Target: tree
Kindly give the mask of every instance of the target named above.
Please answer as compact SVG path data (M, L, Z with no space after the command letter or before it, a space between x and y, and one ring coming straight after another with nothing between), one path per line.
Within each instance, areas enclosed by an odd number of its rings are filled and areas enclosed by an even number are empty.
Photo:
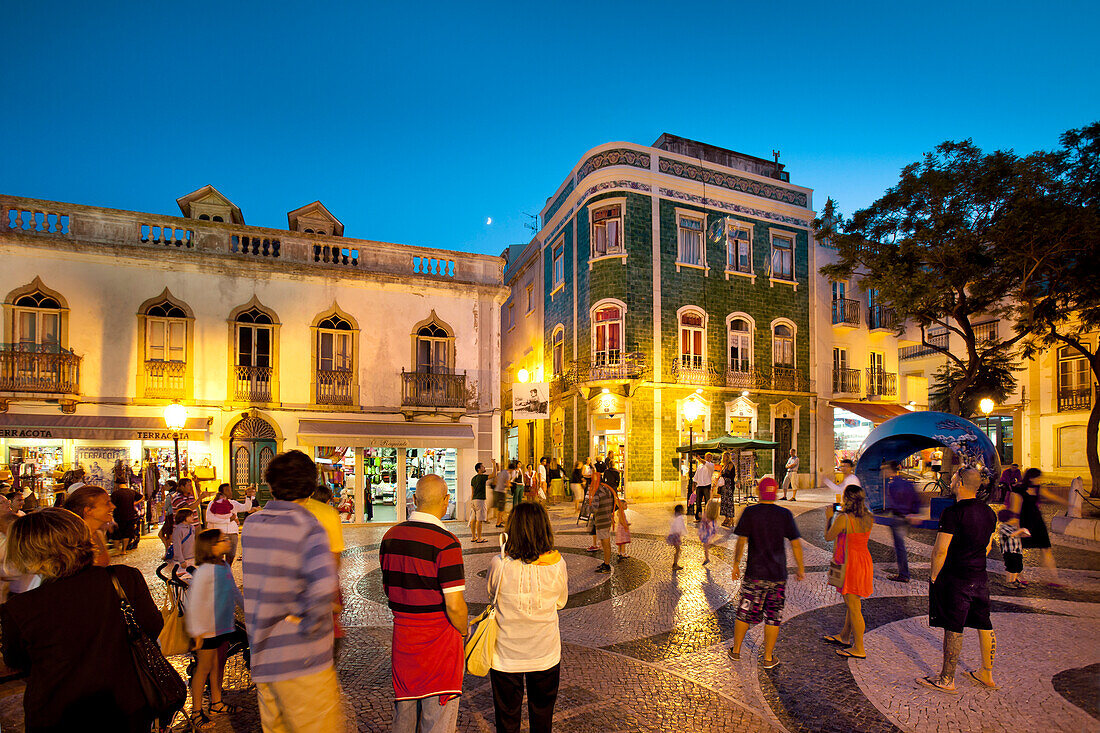
M999 403L1004 403L1015 390L1016 382L1014 372L1020 370L1014 354L999 352L982 360L977 375L960 395L960 416L970 418L979 412L979 404L982 399L988 397ZM956 383L966 377L966 370L953 362L948 362L933 375L933 387L929 392L929 402L931 409L950 413L949 397Z
M1092 383L1100 382L1100 345L1090 348L1086 335L1100 331L1100 191L1100 121L1080 129L1068 131L1061 136L1061 148L1051 153L1036 153L1024 161L1021 194L1002 223L1006 244L1015 243L1000 254L1004 258L1013 258L1031 274L1017 292L1016 332L1023 337L1023 354L1029 358L1046 349L1067 347L1088 361ZM1100 458L1097 445L1100 428L1100 395L1090 383L1091 408L1086 429L1086 451L1093 497L1100 497Z
M821 273L833 279L844 279L859 271L864 287L876 289L879 301L893 309L899 333L906 322L919 326L923 346L944 356L951 367L945 403L952 414L964 414L963 400L992 362L1005 360L1025 333L984 342L975 332L974 323L992 318L1011 319L1016 307L1005 297L1026 282L1029 273L1017 257L1007 262L997 255L1008 245L997 240L1003 235L1003 218L1010 212L1019 192L1021 160L1011 152L997 151L986 155L970 141L943 143L901 171L898 183L872 204L845 220L832 199L828 200L820 217L814 220L817 237L837 247L838 261L821 268ZM927 339L927 328L934 325L957 335L964 344L964 353L957 353Z

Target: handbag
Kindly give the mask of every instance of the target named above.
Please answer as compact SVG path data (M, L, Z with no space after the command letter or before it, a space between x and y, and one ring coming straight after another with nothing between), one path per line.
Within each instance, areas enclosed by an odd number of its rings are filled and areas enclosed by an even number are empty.
M491 668L492 661L498 629L496 618L496 604L500 589L499 584L496 592L485 609L470 622L472 630L469 634L464 649L466 671L472 675L483 677L487 675ZM504 558L504 545L507 538L506 534L500 533L501 557Z
M160 720L171 717L184 707L187 696L187 688L183 680L167 660L157 645L135 619L133 609L116 576L109 572L113 585L118 596L136 673L149 710Z
M162 653L166 656L170 656L188 653L192 646L192 639L186 630L184 620L184 610L179 589L169 587L164 604L161 609L163 624L162 630L158 637L158 643Z
M831 560L828 572L827 581L828 585L841 589L844 583L848 558L846 532L840 534L845 535L845 544L843 560L840 564Z

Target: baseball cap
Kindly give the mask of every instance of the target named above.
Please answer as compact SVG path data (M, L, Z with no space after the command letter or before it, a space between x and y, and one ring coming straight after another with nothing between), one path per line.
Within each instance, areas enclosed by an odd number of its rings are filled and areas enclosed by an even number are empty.
M770 477L763 477L758 483L758 491L760 500L765 501L773 501L777 498L778 485L774 478Z

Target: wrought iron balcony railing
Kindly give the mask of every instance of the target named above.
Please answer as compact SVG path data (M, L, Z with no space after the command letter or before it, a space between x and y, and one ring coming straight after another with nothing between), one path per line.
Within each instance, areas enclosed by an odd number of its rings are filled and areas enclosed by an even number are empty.
M833 300L832 305L832 323L835 325L845 325L858 326L860 322L860 304L858 300L846 298L838 298Z
M1059 389L1058 394L1058 411L1078 411L1091 409L1093 394L1096 389L1095 385L1094 387L1071 389Z
M402 371L403 382L402 405L408 407L437 408L463 408L467 405L468 394L466 373L440 373L408 372Z
M943 349L947 349L949 344L949 337L947 333L928 335L926 339L931 346L923 344L901 347L898 352L900 360L904 360L924 357L942 353L931 347L934 346Z
M751 364L748 360L733 360L727 366L725 377L725 386L730 388L744 390L751 390L757 388L757 382L756 375Z
M266 403L272 400L272 379L273 371L271 367L249 366L243 366L237 365L235 369L236 381L236 400L257 403Z
M699 386L709 386L717 383L718 373L709 363L703 361L701 357L686 355L681 355L679 359L675 360L672 365L672 376L678 383Z
M871 306L868 310L868 325L871 330L882 329L892 329L895 325L895 319L893 309L882 306Z
M867 396L895 396L897 393L897 374L889 372L873 369L867 369Z
M833 373L833 393L858 393L860 390L860 378L861 374L859 369L839 368L834 368Z
M563 391L575 385L601 381L619 381L641 379L647 371L647 360L644 352L599 352L593 362L575 362L561 378Z
M316 404L349 405L353 404L353 372L349 370L325 370L317 369L316 374Z
M177 399L185 397L185 379L187 362L180 361L146 360L145 365L145 374L146 378L144 392L146 398L161 399Z
M809 382L808 375L803 371L797 368L785 365L774 365L768 383L772 390L802 392L809 391Z
M80 371L81 357L57 346L32 344L0 344L0 391L48 394L79 394Z

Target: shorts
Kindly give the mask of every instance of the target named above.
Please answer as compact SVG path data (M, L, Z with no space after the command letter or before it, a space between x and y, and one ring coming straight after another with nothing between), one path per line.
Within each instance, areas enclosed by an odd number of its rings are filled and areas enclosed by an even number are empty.
M785 603L785 581L752 580L747 578L742 580L741 587L741 596L735 618L751 626L758 624L763 619L767 625L779 626L781 621L781 616Z
M982 630L991 630L990 611L990 601L986 576L984 574L973 577L946 577L942 575L931 585L929 593L929 625L961 634L966 627Z
M611 527L605 528L597 528L595 531L595 536L597 541L607 540L611 540Z
M493 491L493 501L492 508L502 512L505 508L506 494L503 492Z
M473 511L473 518L481 522L485 522L487 519L486 499L472 499Z
M199 649L208 650L215 650L222 646L235 640L240 639L243 635L240 629L213 637L204 638Z
M1019 573L1023 571L1023 556L1021 553L1007 552L1003 552L1003 559L1006 572L1011 573Z

